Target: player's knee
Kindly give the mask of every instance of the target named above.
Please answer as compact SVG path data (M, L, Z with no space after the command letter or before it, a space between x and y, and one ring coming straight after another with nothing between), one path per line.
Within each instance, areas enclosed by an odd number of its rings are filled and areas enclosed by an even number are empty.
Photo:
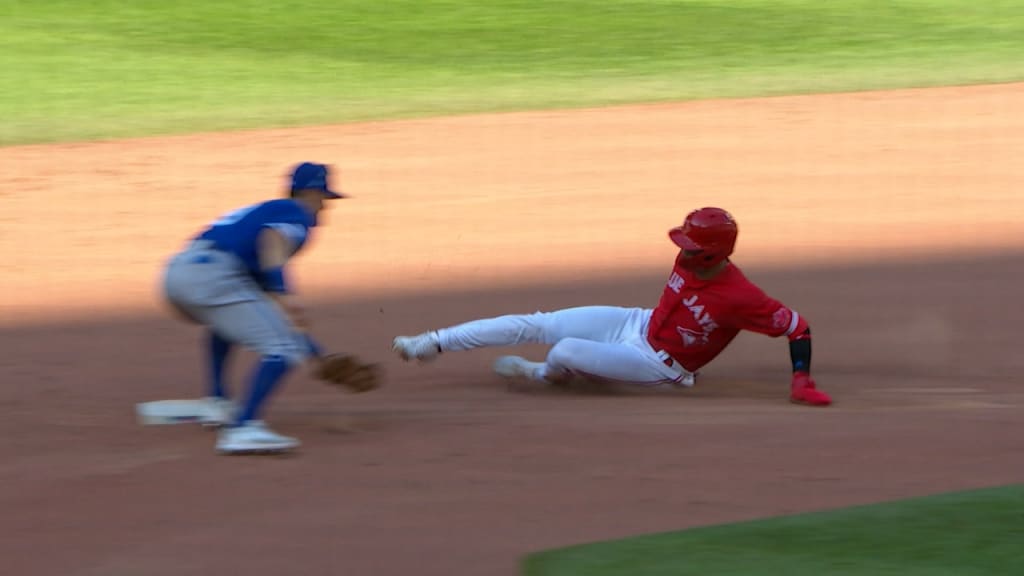
M576 360L582 356L585 344L584 340L573 338L566 338L557 342L549 351L547 357L547 363L551 366L559 368L568 369L574 368Z
M284 356L285 361L288 363L289 367L293 367L298 366L305 363L309 358L310 354L303 352L298 352L290 354Z
M297 366L302 364L308 360L311 355L311 351L306 347L301 346L297 343L285 342L280 342L265 347L260 351L264 357L279 357L291 367Z

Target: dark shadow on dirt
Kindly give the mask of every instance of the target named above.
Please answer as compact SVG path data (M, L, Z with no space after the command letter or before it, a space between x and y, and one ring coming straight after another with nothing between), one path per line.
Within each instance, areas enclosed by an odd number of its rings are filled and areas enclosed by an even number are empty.
M0 555L17 574L210 573L282 574L314 558L333 573L406 574L409 559L425 567L422 574L512 574L514 559L531 550L632 534L902 497L936 491L1020 481L1021 429L1021 396L1012 390L1024 363L1017 336L1024 309L1016 304L1024 263L1024 252L964 258L789 270L747 269L749 276L810 319L815 335L814 372L838 403L825 411L787 404L788 356L786 341L746 334L701 374L697 387L664 398L607 398L636 392L605 388L511 394L488 369L497 349L446 356L427 366L405 364L390 355L391 337L483 316L589 304L654 305L667 274L659 269L620 279L318 303L312 309L324 343L383 362L388 376L385 389L353 397L299 378L289 382L271 407L271 424L302 439L304 455L295 458L227 459L213 455L213 433L192 426L140 427L132 412L138 401L196 396L202 392L199 332L164 315L0 329L0 411L0 509ZM248 371L249 362L236 362L233 377ZM527 347L526 354L541 357L542 347ZM48 545L59 552L37 554Z

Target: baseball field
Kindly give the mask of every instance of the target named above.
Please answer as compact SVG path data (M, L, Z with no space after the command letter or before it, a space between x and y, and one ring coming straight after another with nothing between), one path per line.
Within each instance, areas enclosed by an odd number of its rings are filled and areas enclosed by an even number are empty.
M0 400L0 572L23 575L553 575L730 574L1024 574L1024 357L1018 349L1024 267L1024 10L1020 1L904 0L417 1L229 0L144 2L0 0ZM135 420L135 403L203 394L200 332L173 319L157 297L162 264L189 236L227 209L281 195L289 167L303 159L330 163L351 199L336 202L293 272L323 344L382 363L386 385L370 394L346 395L296 373L279 393L266 415L275 428L304 442L296 456L226 458L213 453L214 432L190 425L142 427ZM686 390L658 393L610 387L560 391L508 386L489 371L500 349L448 355L427 366L403 363L390 353L391 337L481 317L589 304L654 306L676 251L664 234L693 208L707 205L726 207L740 223L736 260L753 280L806 317L814 330L814 374L836 404L818 410L787 403L789 361L785 342L744 334ZM236 392L254 357L246 352L230 366Z

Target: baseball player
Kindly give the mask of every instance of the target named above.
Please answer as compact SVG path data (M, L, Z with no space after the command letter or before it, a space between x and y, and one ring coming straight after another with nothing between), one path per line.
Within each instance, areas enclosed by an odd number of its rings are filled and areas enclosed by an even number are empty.
M306 333L308 326L302 307L292 289L286 270L288 261L304 247L327 200L347 197L329 188L328 166L307 162L294 167L287 198L275 199L237 209L219 218L191 240L185 249L171 258L165 270L163 289L168 303L187 320L206 327L209 390L208 395L209 423L224 424L215 443L219 453L277 452L296 448L300 441L271 431L261 420L261 408L291 369L321 354L319 347ZM252 375L245 400L237 405L230 401L223 377L227 359L234 345L241 345L256 351L262 356Z
M818 388L810 374L811 354L811 332L807 321L794 310L767 295L747 278L731 260L739 227L728 211L708 206L687 214L683 224L668 231L668 237L680 248L658 306L652 309L602 306L585 306L549 312L506 315L472 321L411 336L396 336L392 348L403 360L431 361L444 352L461 351L484 347L536 343L552 345L544 362L532 362L516 355L497 358L493 370L504 377L521 377L553 384L575 375L648 386L694 386L697 371L717 357L742 330L788 339L792 372L789 399L796 403L822 407L831 403L830 397Z

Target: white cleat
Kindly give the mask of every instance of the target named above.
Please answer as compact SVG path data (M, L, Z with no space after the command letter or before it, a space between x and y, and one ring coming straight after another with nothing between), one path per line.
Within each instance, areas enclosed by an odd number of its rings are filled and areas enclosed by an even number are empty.
M300 443L297 439L281 435L267 428L262 421L255 420L245 422L239 426L223 428L220 432L216 445L216 452L223 454L253 454L276 453L287 451L298 447Z
M544 380L541 376L545 363L539 362L532 362L518 356L504 356L497 358L493 365L493 371L504 377L509 378L523 377L531 380L542 381Z
M436 332L432 331L413 336L399 336L394 339L392 349L395 352L404 360L408 361L414 359L423 362L427 362L436 358L441 352L439 344L439 340Z
M220 427L230 424L233 420L237 412L238 407L232 400L220 397L206 397L201 400L200 413L198 417L198 422L205 427Z

